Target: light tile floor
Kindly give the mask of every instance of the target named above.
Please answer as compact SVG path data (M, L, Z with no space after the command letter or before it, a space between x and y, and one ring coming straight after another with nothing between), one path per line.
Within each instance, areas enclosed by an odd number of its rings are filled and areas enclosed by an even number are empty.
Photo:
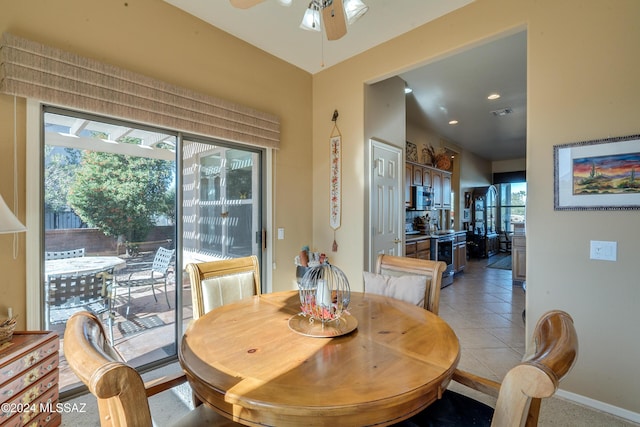
M506 372L520 361L525 352L525 333L522 315L525 304L525 295L522 287L512 285L511 271L487 268L495 259L470 261L464 273L457 275L452 286L441 289L440 314L453 328L460 340L462 353L459 367L472 373L501 381ZM626 427L639 425L556 397L543 401L539 426L612 427ZM190 393L188 386L184 385L150 399L152 413L158 425L170 425L172 421L189 410ZM88 394L70 401L77 403L87 403L83 413L63 414L63 426L99 426L95 399ZM488 397L470 390L453 382L449 387L492 405L496 402ZM163 369L167 371L179 369L179 365L175 364ZM145 376L151 378L154 372Z

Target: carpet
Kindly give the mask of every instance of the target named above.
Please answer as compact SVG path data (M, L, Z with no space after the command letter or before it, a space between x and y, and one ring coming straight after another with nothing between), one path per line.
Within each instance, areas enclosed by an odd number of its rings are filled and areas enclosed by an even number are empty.
M511 256L509 255L501 258L491 264L490 264L486 267L490 268L494 268L498 269L511 270L512 268L512 263Z
M142 318L133 318L129 320L126 320L117 324L119 330L122 335L125 336L140 332L157 327L165 325L163 321L156 315L146 317Z

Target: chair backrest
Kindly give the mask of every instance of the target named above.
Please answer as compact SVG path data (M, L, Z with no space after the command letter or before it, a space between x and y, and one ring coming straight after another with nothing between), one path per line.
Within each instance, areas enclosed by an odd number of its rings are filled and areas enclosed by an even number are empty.
M439 302L442 274L446 269L446 264L441 261L426 260L414 258L396 256L382 254L377 257L375 273L391 276L408 275L414 275L425 276L426 284L424 299L424 308L434 314L438 314L439 308Z
M186 268L190 278L193 307L193 318L196 319L215 308L251 296L260 294L260 276L259 265L257 257L253 255L252 256L208 262L188 264Z
M533 332L533 338L535 342L535 352L533 356L512 368L506 375L502 382L491 426L513 426L536 425L540 406L540 399L552 396L556 392L559 382L572 368L577 358L578 348L577 334L572 319L566 312L555 310L546 313L540 318Z
M170 266L172 258L175 252L175 249L167 249L163 247L159 247L154 257L152 264L152 270L159 273L166 275L167 271Z
M69 250L63 251L49 251L45 252L45 260L64 259L80 257L85 257L85 248L80 248L78 249Z
M151 426L152 422L145 387L140 375L131 367L124 363L122 357L109 345L103 326L95 315L84 311L73 314L67 322L64 335L64 347L65 357L70 368L87 387L92 394L97 398L101 426Z
M74 275L52 275L48 276L48 287L47 304L52 307L59 306L80 306L106 298L108 295L107 285L108 285L107 277L103 274L107 272L95 272L91 273Z

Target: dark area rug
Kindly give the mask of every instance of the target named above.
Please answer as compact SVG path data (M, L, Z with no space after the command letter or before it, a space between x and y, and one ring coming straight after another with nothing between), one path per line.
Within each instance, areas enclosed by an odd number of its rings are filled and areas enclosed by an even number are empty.
M494 268L498 269L511 270L512 268L512 264L511 255L506 255L508 256L504 256L492 263L487 266L489 268Z

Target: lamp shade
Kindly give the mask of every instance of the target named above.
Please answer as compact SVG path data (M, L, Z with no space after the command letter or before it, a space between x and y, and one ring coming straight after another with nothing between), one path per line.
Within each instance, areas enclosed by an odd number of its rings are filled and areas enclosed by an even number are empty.
M9 208L0 194L0 234L19 232L26 231L26 227L20 222Z
M347 20L348 24L351 25L358 19L368 11L369 7L364 4L361 0L344 0L344 7Z
M320 17L320 13L318 9L314 6L310 4L310 7L306 10L301 23L300 28L311 31L321 31Z

